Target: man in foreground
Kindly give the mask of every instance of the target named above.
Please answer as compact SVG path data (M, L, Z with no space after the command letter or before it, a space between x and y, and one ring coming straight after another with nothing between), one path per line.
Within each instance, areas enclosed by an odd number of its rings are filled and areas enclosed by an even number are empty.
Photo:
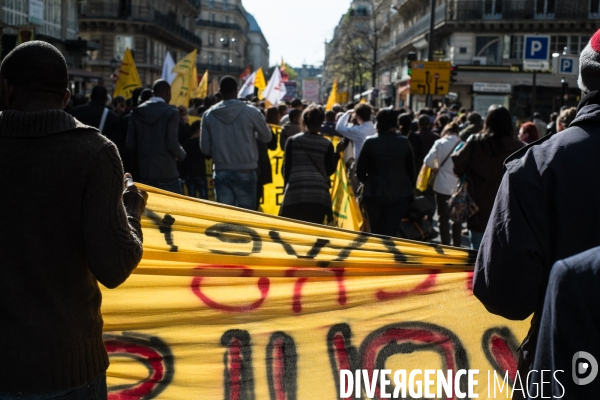
M524 320L534 313L530 330L519 352L519 369L521 378L526 377L533 363L544 298L551 269L554 263L600 245L600 177L597 173L600 169L598 153L600 141L600 30L581 53L579 86L585 95L579 104L577 117L565 131L544 138L517 152L506 161L506 172L498 192L476 263L473 292L489 311L512 320Z
M153 86L153 97L136 108L132 109L126 142L129 149L137 153L140 179L141 182L173 193L182 194L182 187L177 162L185 158L186 154L178 140L179 122L179 111L169 104L171 97L171 89L169 83L163 80L157 80Z
M6 56L0 67L0 205L3 215L3 228L0 232L0 264L3 276L0 280L0 338L3 361L0 365L0 399L22 399L24 394L35 394L36 398L105 399L108 358L102 339L101 295L97 281L109 288L115 288L126 280L142 257L142 235L140 220L145 204L145 193L138 190L128 176L126 188L121 162L115 146L95 129L82 124L62 110L69 100L67 65L61 53L47 42L31 41L17 47Z
M205 112L202 122L201 139L200 146L204 155L213 157L215 194L217 202L251 210L257 210L257 178L256 171L258 164L258 155L257 140L268 144L272 138L272 133L259 109L237 100L237 81L232 76L224 76L220 82L220 92L223 97L223 101L218 103Z

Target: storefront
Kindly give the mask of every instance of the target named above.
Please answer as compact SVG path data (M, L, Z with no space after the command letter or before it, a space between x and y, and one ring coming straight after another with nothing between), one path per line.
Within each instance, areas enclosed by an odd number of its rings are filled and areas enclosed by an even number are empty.
M485 116L490 106L495 105L501 105L507 108L510 106L510 98L512 91L512 85L507 83L497 83L475 82L472 87L473 94L472 95L472 110L478 112L480 115Z

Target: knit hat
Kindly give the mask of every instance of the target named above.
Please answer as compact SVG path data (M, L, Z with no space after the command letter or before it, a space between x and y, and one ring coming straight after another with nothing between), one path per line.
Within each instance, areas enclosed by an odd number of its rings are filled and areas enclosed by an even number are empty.
M600 30L598 30L591 39L588 44L582 52L580 56L580 71L578 81L579 88L585 93L589 93L593 91L600 91Z

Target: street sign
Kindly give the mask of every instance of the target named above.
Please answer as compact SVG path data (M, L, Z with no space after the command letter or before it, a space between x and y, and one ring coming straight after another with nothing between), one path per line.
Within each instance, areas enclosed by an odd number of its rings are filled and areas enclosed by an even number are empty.
M523 61L524 69L535 71L543 71L549 69L550 43L550 36L526 35L524 38L524 48Z
M451 64L450 62L431 62L413 61L411 64L412 73L410 91L411 94L437 95L445 95L449 93Z
M579 57L559 56L558 58L557 69L553 71L558 75L565 76L570 75L577 76L579 73Z
M523 64L523 69L525 72L530 71L528 72L535 71L546 71L550 69L550 63L547 61L524 61Z
M549 55L550 47L550 36L532 36L526 35L524 38L525 43L524 48L524 52L523 61L548 61L550 54Z

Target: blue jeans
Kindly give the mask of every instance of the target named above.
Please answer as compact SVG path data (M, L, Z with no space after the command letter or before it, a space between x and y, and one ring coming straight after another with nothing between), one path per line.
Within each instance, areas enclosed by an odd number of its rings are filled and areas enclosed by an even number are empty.
M107 391L106 374L103 373L91 381L79 387L58 392L50 393L25 394L21 393L0 393L0 399L5 400L107 400Z
M239 207L251 210L257 210L257 178L255 170L248 170L244 171L216 171L213 173L216 201L220 203Z
M477 232L470 230L469 231L469 236L471 244L471 249L475 250L479 250L484 234L484 232Z
M206 176L190 177L189 176L185 178L185 183L187 187L188 191L188 196L198 198L204 199L208 199L208 185L207 181Z
M181 180L178 178L170 180L152 179L147 179L141 180L141 183L145 184L164 190L172 192L178 194L183 194Z

